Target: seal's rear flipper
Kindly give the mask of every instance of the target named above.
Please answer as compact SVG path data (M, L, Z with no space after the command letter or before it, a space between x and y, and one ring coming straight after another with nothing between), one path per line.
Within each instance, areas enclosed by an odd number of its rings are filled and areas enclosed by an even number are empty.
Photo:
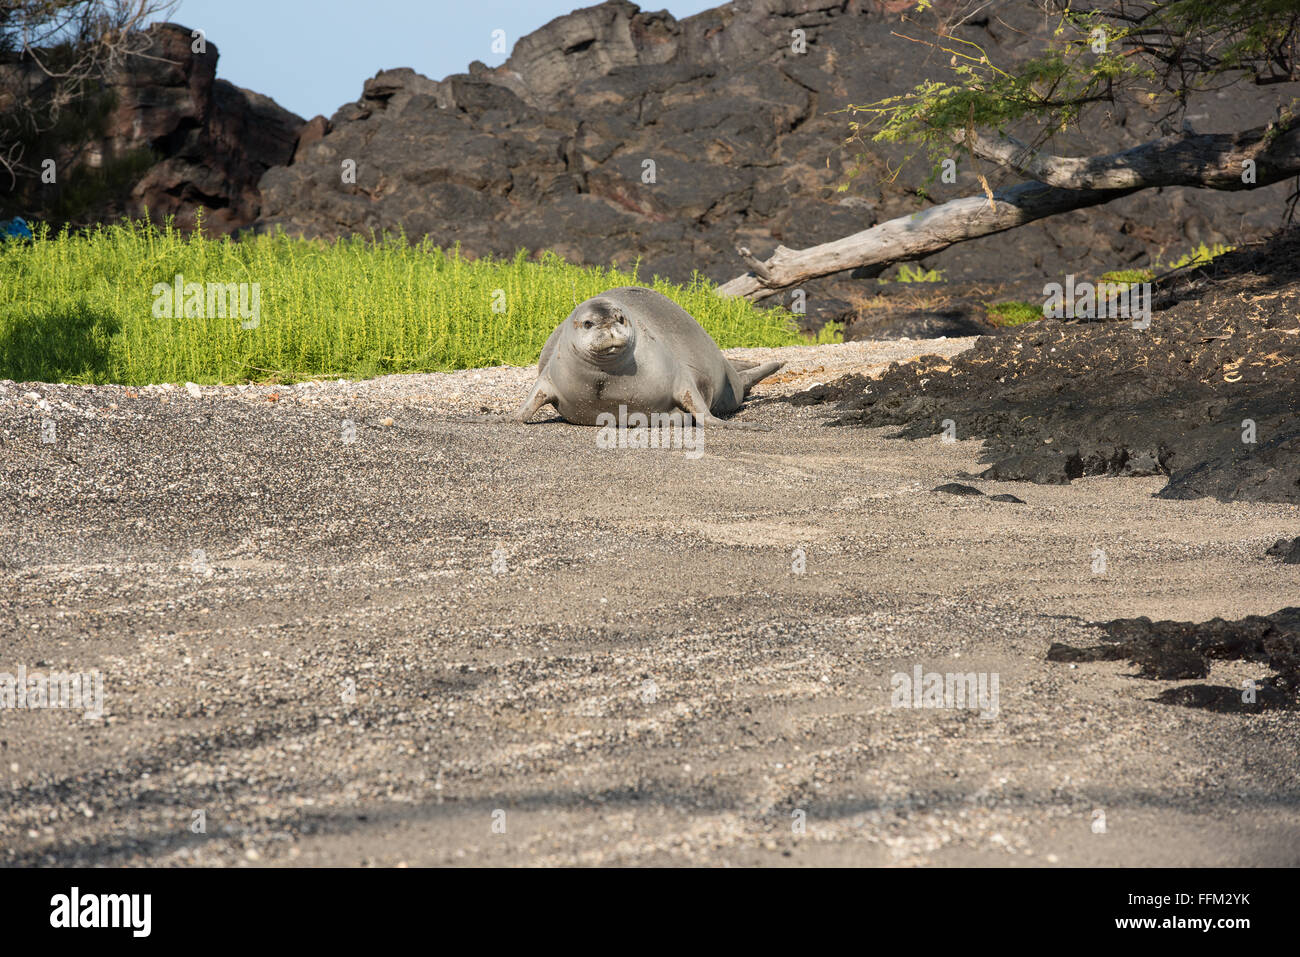
M757 365L753 365L743 369L739 368L737 364L733 364L742 383L745 396L749 393L753 386L763 379L775 373L784 366L785 362L774 361Z
M693 424L698 427L758 431L771 431L770 427L755 423L721 419L714 415L708 405L703 402L696 388L691 385L677 391L675 398L679 406L692 416Z

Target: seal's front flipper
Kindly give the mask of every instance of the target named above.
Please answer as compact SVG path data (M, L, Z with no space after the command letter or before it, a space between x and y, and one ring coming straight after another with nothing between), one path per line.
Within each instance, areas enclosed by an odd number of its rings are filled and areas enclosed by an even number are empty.
M516 422L525 422L543 406L555 402L556 396L548 380L544 378L539 378L530 395L516 411L512 417Z
M743 386L743 391L746 396L755 384L774 373L784 366L785 362L773 361L741 369L736 367L737 374Z
M755 431L772 431L769 427L752 423L721 419L715 416L692 386L680 391L675 398L678 404L691 415L695 425L700 427Z

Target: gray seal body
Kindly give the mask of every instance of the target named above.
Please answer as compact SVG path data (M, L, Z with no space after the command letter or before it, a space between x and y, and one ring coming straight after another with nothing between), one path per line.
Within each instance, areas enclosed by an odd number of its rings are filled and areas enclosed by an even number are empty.
M697 425L739 428L754 427L717 418L737 410L754 384L778 370L783 363L747 364L729 361L704 329L685 310L663 294L641 287L617 287L582 303L551 333L540 354L538 379L532 391L513 417L524 422L544 405L552 404L564 419L574 424L595 425L602 412L618 416L620 405L629 413L670 413L677 409L691 414Z

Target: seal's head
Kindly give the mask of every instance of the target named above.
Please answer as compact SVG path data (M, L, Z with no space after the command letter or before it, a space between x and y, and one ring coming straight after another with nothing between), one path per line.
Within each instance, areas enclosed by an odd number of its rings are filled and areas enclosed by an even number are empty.
M624 311L611 300L598 297L583 302L573 311L568 320L573 347L583 358L599 365L611 365L632 353L636 338L635 327Z

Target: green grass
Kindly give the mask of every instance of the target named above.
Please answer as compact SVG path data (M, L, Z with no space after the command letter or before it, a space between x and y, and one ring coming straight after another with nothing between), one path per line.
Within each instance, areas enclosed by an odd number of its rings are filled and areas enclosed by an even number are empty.
M1219 244L1209 247L1202 243L1195 249L1180 258L1163 263L1155 258L1151 268L1124 269L1101 273L1100 282L1122 284L1145 283L1154 280L1158 272L1176 269L1188 265L1202 265L1235 248ZM999 326L1017 326L1043 318L1042 305L1021 301L1010 301L986 305L990 321Z
M926 283L943 281L942 271L931 269L927 270L909 263L901 263L895 281L903 283ZM881 278L878 282L884 283L890 280Z
M1152 268L1117 270L1101 274L1101 281L1117 283L1140 283L1153 281L1158 273L1163 273L1187 266L1202 266L1237 247L1217 243L1211 246L1201 243L1189 253L1167 262L1154 259Z
M1125 270L1116 270L1103 273L1100 278L1102 282L1121 284L1142 283L1153 281L1155 275L1154 271L1149 269L1127 269Z
M685 286L639 280L635 271L571 266L551 253L532 263L522 252L510 260L470 259L423 242L412 246L402 237L321 242L278 236L214 240L140 222L55 234L40 226L34 243L0 243L0 379L100 383L295 381L315 377L363 378L386 373L448 370L502 364L534 363L547 336L578 302L618 285L646 284L673 298L695 317L722 348L806 343L787 311L758 309L743 299L716 297L712 285L699 279ZM179 272L187 283L260 283L260 321L251 329L237 315L154 318L155 284L170 284Z
M1233 251L1236 247L1217 243L1210 247L1201 242L1192 252L1165 264L1167 269L1176 269L1189 265L1197 266L1204 265L1227 252Z
M1006 327L1022 325L1043 318L1043 307L1041 303L1037 304L1024 301L1007 301L986 305L990 320L996 325Z

